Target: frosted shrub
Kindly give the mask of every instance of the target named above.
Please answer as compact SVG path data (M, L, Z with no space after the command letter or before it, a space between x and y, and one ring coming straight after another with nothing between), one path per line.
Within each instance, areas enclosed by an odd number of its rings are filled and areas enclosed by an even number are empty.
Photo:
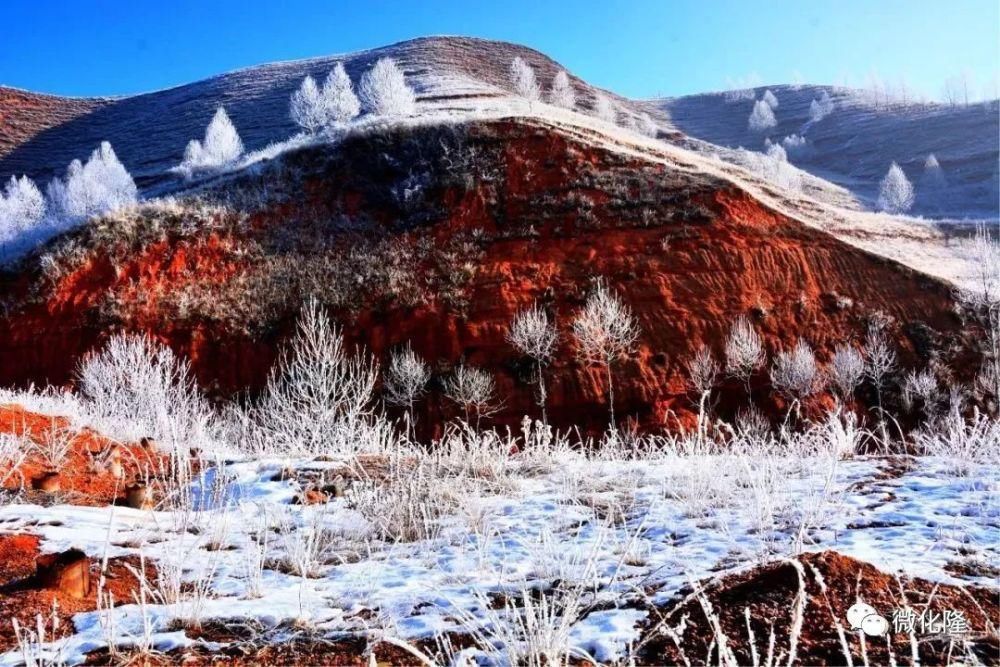
M764 366L766 359L762 340L746 316L741 315L733 325L726 343L725 354L725 368L727 373L743 382L749 395L750 391L750 381L755 372Z
M406 82L405 76L393 59L382 58L372 68L362 76L360 87L360 99L367 111L374 115L388 117L399 117L413 115L416 109L416 100L415 93Z
M878 199L878 206L880 210L892 213L904 213L912 207L914 202L914 193L913 186L906 177L904 172L894 161L890 166L888 172L881 182Z
M855 347L848 344L840 344L836 348L827 371L831 384L841 399L846 401L853 397L854 392L864 378L865 374L865 362L861 354Z
M802 401L817 392L821 387L820 375L812 349L804 340L799 339L792 351L782 351L775 357L770 374L772 384L778 392L793 400Z
M427 385L431 377L431 372L426 362L421 358L408 345L403 348L392 353L385 380L386 398L389 403L405 407L407 411L408 426L412 428L414 421L414 404L425 393Z
M541 91L535 75L534 69L529 65L520 57L515 57L511 63L510 74L512 83L516 94L521 97L527 100L529 104L540 100L541 96Z
M224 168L233 165L243 154L243 143L224 108L220 106L207 127L203 141L193 140L187 145L182 163L174 170L188 177L198 170L208 170Z
M798 192L802 190L803 184L803 177L802 172L787 161L787 153L781 144L769 143L766 154L751 151L739 150L734 154L734 161L745 167L751 172L761 178L777 186L792 192Z
M549 94L549 100L552 105L570 110L574 109L576 102L576 96L566 71L560 71L555 75Z
M419 461L415 467L394 465L388 480L381 482L355 483L347 494L347 506L358 512L373 525L377 534L381 539L392 542L409 542L434 538L440 535L442 518L457 511L457 498L454 494L454 484L441 474L437 467L425 461Z
M612 365L632 350L639 337L638 325L630 307L613 291L606 286L603 281L598 281L595 288L590 294L584 307L572 322L572 330L577 346L577 354L580 360L588 364L598 364L604 367L608 383L609 399L609 415L611 428L615 429L614 390Z
M802 136L798 134L794 134L786 136L782 139L781 144L787 155L790 154L792 155L801 154L807 151L809 147L807 140Z
M351 355L346 351L341 331L333 326L317 301L311 298L304 306L290 344L271 373L260 401L252 408L249 420L256 429L256 437L264 440L271 451L289 454L298 453L313 455L350 451L370 443L371 436L380 436L379 430L382 426L377 419L368 420L378 373L377 364L365 354Z
M105 214L133 204L137 201L138 190L131 176L118 159L109 142L102 142L85 164L75 159L69 166L64 179L53 179L46 189L52 216L69 221L76 221L93 216Z
M770 89L767 89L762 96L762 100L773 110L779 108L779 102L777 98Z
M922 430L914 434L914 443L925 454L938 457L947 462L949 469L960 475L971 475L981 470L980 466L993 464L1000 459L1000 421L983 414L977 408L970 419L966 419L956 410L952 410L939 422L926 425Z
M128 441L150 436L156 442L186 451L188 447L203 445L208 443L212 412L193 379L187 362L175 356L170 349L144 336L132 335L116 335L109 340L103 349L86 357L77 371L78 385L84 408L99 431Z
M701 346L693 358L687 362L688 380L689 386L696 391L699 397L698 402L698 441L704 440L705 430L705 415L707 403L710 397L712 389L715 387L720 369L719 365L711 351L707 347Z
M764 132L771 128L776 126L777 122L772 109L766 102L762 100L756 101L753 109L748 119L748 126L751 131L758 132Z

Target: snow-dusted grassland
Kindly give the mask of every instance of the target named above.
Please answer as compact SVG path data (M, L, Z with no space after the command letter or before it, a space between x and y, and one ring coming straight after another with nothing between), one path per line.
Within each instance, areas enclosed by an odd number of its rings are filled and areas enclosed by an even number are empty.
M36 506L8 493L0 507L0 532L40 534L43 552L80 548L97 560L132 554L154 562L158 570L132 599L75 616L72 636L39 644L31 631L22 631L22 647L0 658L5 665L33 660L82 661L90 651L110 647L113 655L145 655L187 646L220 647L191 637L189 631L215 621L253 626L266 643L299 637L356 638L405 646L428 665L472 659L484 664L552 664L573 657L607 664L632 660L651 609L672 600L685 584L810 551L833 549L893 573L901 572L945 583L991 585L998 560L1000 423L975 411L963 415L954 402L904 439L885 440L858 426L856 417L838 407L817 420L773 431L749 419L735 426L717 422L686 435L635 436L613 431L598 441L581 442L525 417L520 434L501 434L456 422L430 449L411 441L373 404L373 362L345 353L339 335L316 306L309 305L287 355L261 398L250 405L210 408L187 376L184 362L142 339L118 338L81 368L80 394L5 392L0 399L43 414L59 414L125 442L147 434L172 458L170 468L153 477L155 508ZM308 489L325 489L326 503L296 504ZM449 644L448 637L472 637L467 649ZM905 447L914 455L888 455Z

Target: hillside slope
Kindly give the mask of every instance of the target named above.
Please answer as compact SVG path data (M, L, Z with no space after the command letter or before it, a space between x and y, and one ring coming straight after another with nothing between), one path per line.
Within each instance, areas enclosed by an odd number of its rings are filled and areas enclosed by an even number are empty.
M849 190L869 207L875 207L879 184L893 160L899 164L916 187L916 201L911 213L934 217L1000 219L1000 116L996 102L953 107L940 104L897 104L877 109L863 102L859 91L821 86L771 86L780 106L774 111L778 125L765 132L752 132L747 125L754 100L729 101L724 93L696 95L660 100L656 105L669 114L674 125L685 134L716 145L762 151L766 137L777 143L793 133L804 137L809 144L799 150L788 150L792 164ZM835 105L832 113L817 122L810 122L809 107L825 90ZM946 180L945 186L935 186L924 174L924 163L929 154L937 156ZM766 87L754 90L756 100L761 98Z
M111 100L77 100L78 105L93 105L89 112L73 118L60 117L49 107L38 108L36 124L49 128L25 137L0 123L0 144L14 147L0 154L0 177L24 173L40 181L61 173L73 158L85 158L101 140L108 140L142 188L176 180L165 172L179 163L188 140L203 137L204 129L219 105L225 106L249 152L286 139L298 130L289 117L289 97L307 74L322 82L337 61L342 61L355 83L381 57L395 58L416 91L422 108L449 108L460 112L473 110L478 100L511 95L509 65L518 55L534 67L545 90L562 66L533 49L502 42L460 37L426 37L366 51L305 60L267 64L231 72L175 88ZM590 107L593 87L572 76L581 106ZM0 114L4 114L3 100L11 89L0 88ZM638 105L613 95L624 107L638 110Z
M55 243L8 279L1 292L8 309L0 324L0 382L66 382L76 360L113 330L142 331L165 341L191 359L201 382L219 394L260 386L305 297L315 296L332 309L350 339L385 361L391 348L408 342L435 367L435 387L422 406L422 424L439 424L456 410L442 395L440 383L460 361L490 369L506 402L496 419L509 424L534 411L530 366L504 339L513 313L537 300L557 320L562 340L550 376L550 416L557 425L600 429L606 421L607 389L602 370L576 362L569 323L598 278L618 290L637 314L642 333L638 349L615 369L618 412L648 426L659 425L691 409L683 364L703 343L719 354L730 323L739 315L750 315L773 352L805 335L825 359L835 344L860 337L872 317L889 322L906 363L924 363L933 355L948 363L960 347L959 324L952 310L950 287L900 265L864 252L766 207L730 181L688 165L657 163L601 145L537 118L358 132L336 147L318 146L294 151L264 168L207 186L200 198L159 205L91 224ZM722 410L743 391L734 384L726 390Z

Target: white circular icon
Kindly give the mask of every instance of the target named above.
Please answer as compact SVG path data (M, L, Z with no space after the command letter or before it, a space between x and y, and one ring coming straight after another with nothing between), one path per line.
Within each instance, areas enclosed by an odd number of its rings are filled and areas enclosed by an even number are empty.
M889 628L888 621L883 617L870 605L859 600L855 604L850 607L847 612L847 618L850 624L852 630L860 630L869 636L883 636L887 633Z

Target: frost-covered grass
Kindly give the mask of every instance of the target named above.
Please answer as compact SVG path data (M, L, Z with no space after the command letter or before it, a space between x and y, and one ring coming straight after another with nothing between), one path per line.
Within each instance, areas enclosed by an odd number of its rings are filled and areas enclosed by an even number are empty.
M1000 558L997 542L1000 440L995 419L979 413L930 421L912 437L920 456L863 456L876 438L840 409L793 429L717 424L694 433L632 434L613 431L598 440L582 440L526 418L517 434L453 424L435 443L416 443L372 405L377 366L363 355L346 354L337 331L312 303L262 396L247 405L218 408L205 403L184 364L149 342L121 337L85 363L79 394L3 391L0 400L102 429L122 441L150 432L172 455L155 475L163 498L154 508L38 506L8 495L0 509L0 531L39 534L44 552L79 548L98 561L134 555L157 566L130 600L108 601L73 618L75 632L64 640L41 642L26 635L21 649L0 657L0 664L18 664L25 652L77 662L98 648L145 653L202 644L189 632L214 620L261 627L267 641L279 641L307 629L313 636L390 642L433 664L472 659L483 664L555 664L571 659L627 663L652 606L667 604L689 583L812 551L832 549L882 568L947 583L993 585L990 573ZM0 456L16 464L17 450L4 439ZM181 443L200 449L198 465L191 465ZM300 504L309 493L321 503Z

